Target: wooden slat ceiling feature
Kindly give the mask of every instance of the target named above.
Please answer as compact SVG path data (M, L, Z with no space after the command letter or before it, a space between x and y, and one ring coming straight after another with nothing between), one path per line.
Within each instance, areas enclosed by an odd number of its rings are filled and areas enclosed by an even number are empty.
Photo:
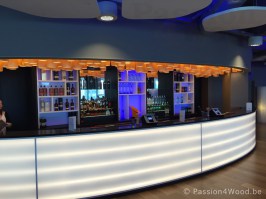
M212 1L213 0L123 0L122 3L122 16L128 19L166 19L179 17L187 15L193 13L202 9L208 6Z
M266 24L266 7L258 6L246 6L248 7L243 7L235 8L224 11L210 15L203 19L202 23L203 23L204 30L209 32L226 31L231 30L244 29L256 27L261 26Z
M142 72L147 74L147 77L157 77L159 72L164 73L168 73L172 71L178 71L182 73L186 73L192 74L198 77L208 77L212 76L216 77L227 74L233 72L241 72L244 70L237 68L233 68L222 66L197 65L187 64L162 63L154 62L145 62L123 61L94 60L53 59L0 59L0 72L3 72L3 69L15 70L21 67L37 67L43 70L50 70L57 71L64 70L69 71L76 70L81 71L81 76L90 76L103 77L107 67L112 66L117 67L118 71L131 70L135 70L138 72ZM88 70L88 66L90 68L96 70Z
M0 0L0 5L5 7L19 11L25 13L37 16L51 18L95 18L100 15L100 11L98 5L97 0Z

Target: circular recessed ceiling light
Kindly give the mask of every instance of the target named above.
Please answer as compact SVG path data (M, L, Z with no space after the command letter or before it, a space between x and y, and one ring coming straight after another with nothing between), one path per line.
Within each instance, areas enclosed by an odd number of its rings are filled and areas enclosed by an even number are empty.
M250 36L248 42L250 47L251 46L259 46L263 44L263 37L261 36Z
M117 4L113 2L105 1L101 1L103 2L99 2L99 6L101 15L98 18L99 20L107 22L109 21L113 21L117 19Z
M100 20L105 21L111 21L115 20L113 16L102 16L101 15Z

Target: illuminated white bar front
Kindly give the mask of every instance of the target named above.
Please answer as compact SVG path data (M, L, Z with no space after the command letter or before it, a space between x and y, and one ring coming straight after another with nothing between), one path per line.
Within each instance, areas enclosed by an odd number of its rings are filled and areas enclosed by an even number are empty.
M191 124L178 126L154 128L99 134L42 138L37 138L38 164L38 175L39 199L50 198L77 198L97 196L107 194L144 187L177 179L202 172L201 171L201 124Z
M256 145L255 137L256 133L256 113L251 113L246 115L220 120L164 127L108 132L96 134L85 134L54 136L34 138L14 138L0 140L0 199L18 199L22 198L29 199L38 197L40 199L84 198L116 193L145 187L187 177L222 166L242 157L251 151ZM36 140L36 151L35 148L35 138Z
M233 161L243 156L249 152L255 147L256 143L256 113L252 113L247 115L231 118L215 121L210 122L202 123L202 172L215 168Z
M32 199L36 198L36 190L35 167L35 150L34 139L4 139L0 141L0 199Z

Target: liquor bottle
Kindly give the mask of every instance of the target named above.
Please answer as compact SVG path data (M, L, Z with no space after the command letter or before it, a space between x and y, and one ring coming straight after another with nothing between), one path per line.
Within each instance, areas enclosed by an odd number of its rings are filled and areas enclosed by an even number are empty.
M62 71L62 79L65 80L66 80L66 71Z
M180 97L178 95L176 99L176 104L179 104L180 102Z
M50 112L51 110L51 105L50 101L46 101L45 104L45 112Z
M57 71L53 71L53 76L54 80L59 80L59 72Z
M97 89L102 89L102 84L100 78L97 78Z
M105 80L103 83L103 89L107 89L107 82Z
M174 72L174 81L177 81L177 73Z
M181 74L181 80L182 82L185 81L185 77L184 74Z
M107 105L106 107L106 116L109 116L111 113Z
M179 83L176 83L175 87L176 85L176 92L179 93L180 92L180 88Z
M188 88L188 92L191 92L191 85L189 85Z
M71 95L75 95L75 89L73 84L72 83L71 91Z
M61 90L62 86L61 86L59 87L58 88L58 96L61 96L62 95L61 91L62 93L62 88Z
M45 85L43 88L43 96L47 96L48 92L47 93L47 89Z
M119 79L117 80L122 81L121 74L122 76L121 72L117 72L119 73Z
M70 95L70 85L71 84L67 83L67 95Z
M59 95L57 86L55 86L54 91L54 95L57 96Z
M191 81L191 77L189 73L187 76L188 76L188 82L190 82Z
M39 96L43 96L43 89L41 85L39 88Z
M110 86L110 81L108 79L107 84L107 89L110 89L111 85Z
M54 90L52 86L52 84L49 89L49 96L53 96L54 94Z
M71 73L71 79L74 80L74 74L72 70Z
M44 100L41 100L40 102L41 112L45 112L45 104Z
M61 98L59 98L59 111L62 111L63 109L63 99Z
M56 100L55 99L54 107L54 111L58 111L59 109L58 101Z
M177 81L181 81L181 77L179 76L182 74L178 73L177 74Z
M71 110L74 110L75 108L74 102L72 98L71 100L70 107Z
M166 102L165 107L165 117L168 117L170 112L169 106L168 102Z
M84 89L83 80L83 78L80 78L80 89Z
M87 83L85 77L83 80L83 89L87 89Z
M69 80L73 80L74 79L73 75L73 71L68 71L68 78Z
M138 94L142 93L141 92L141 89L139 85L138 84L138 88L137 91L138 89ZM130 88L132 88L131 86ZM133 89L131 90L133 91ZM133 93L134 92L132 92L132 93Z
M65 110L69 110L69 104L68 99L66 99L65 106Z
M180 103L182 104L184 102L183 99L183 95L181 95L181 98Z
M62 85L61 85L59 89L59 94L60 96L64 95L64 89Z

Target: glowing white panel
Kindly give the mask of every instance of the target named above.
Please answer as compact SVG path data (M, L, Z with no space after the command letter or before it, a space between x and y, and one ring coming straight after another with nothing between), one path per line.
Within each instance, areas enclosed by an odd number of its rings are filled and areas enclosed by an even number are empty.
M122 16L129 19L159 19L174 18L184 16L193 13L202 9L208 6L212 1L213 0L158 0L123 0L122 3Z
M201 124L191 124L179 126L155 128L139 130L122 131L102 134L57 137L37 138L38 164L38 176L39 198L75 198L90 197L133 189L164 182L195 174L201 172Z
M33 15L42 17L55 18L95 18L99 16L100 12L97 0L0 0L0 5L22 12Z
M256 136L256 126L255 122L256 118L255 112L251 114L217 121L202 123L202 171L206 171L223 165L227 163L231 162L243 156L249 152L255 147L256 141L255 134Z
M205 30L211 32L224 31L250 28L265 25L266 23L266 7L260 6L244 6L246 7L241 7L230 9L210 15L203 19L202 23Z
M35 168L35 152L34 139L4 139L0 141L0 199L32 199L36 198L36 191Z

